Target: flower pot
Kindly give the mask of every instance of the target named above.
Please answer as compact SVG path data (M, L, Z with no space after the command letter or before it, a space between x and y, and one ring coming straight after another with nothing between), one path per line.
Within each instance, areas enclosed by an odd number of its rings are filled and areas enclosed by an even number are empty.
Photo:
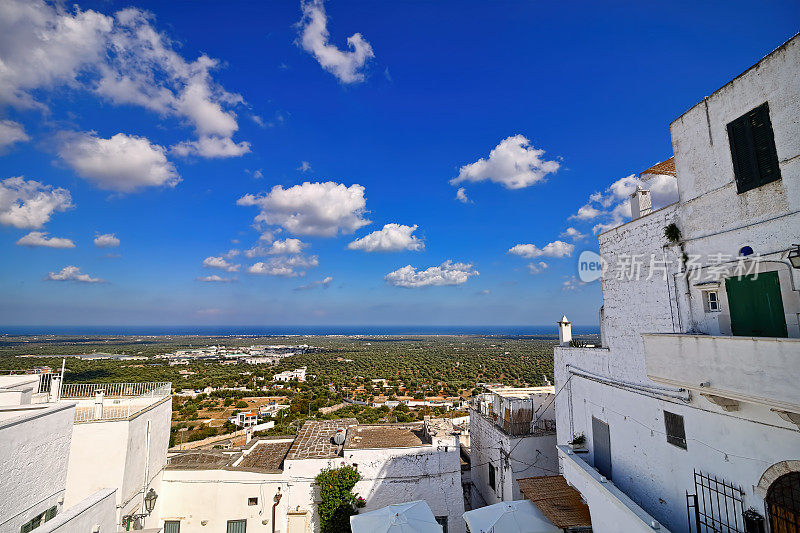
M745 533L765 533L765 519L760 516L749 516L745 515L744 518Z

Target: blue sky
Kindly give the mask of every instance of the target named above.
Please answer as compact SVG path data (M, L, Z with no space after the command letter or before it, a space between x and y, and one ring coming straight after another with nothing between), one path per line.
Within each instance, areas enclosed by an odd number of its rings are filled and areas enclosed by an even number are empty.
M561 4L549 2L224 2L79 2L80 10L35 2L0 2L0 153L0 325L234 324L238 325L371 324L552 324L565 312L575 324L596 325L601 296L598 283L581 285L574 279L579 252L597 247L596 232L626 219L625 192L637 183L632 175L672 155L668 123L797 32L798 2L650 3ZM652 183L656 200L669 201L675 184Z

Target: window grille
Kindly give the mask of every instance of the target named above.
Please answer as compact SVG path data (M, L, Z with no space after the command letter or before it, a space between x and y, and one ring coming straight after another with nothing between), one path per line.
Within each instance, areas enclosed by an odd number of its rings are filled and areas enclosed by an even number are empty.
M743 505L744 492L741 487L732 484L716 477L694 470L695 494L686 493L687 503L687 514L689 522L688 533L745 533L744 528Z

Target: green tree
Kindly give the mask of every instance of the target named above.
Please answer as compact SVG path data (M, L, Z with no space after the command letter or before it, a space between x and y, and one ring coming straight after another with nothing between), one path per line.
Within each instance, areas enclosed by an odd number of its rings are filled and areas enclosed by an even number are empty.
M349 517L357 513L356 507L357 495L352 492L353 488L360 479L360 474L354 466L345 466L340 468L323 470L316 476L315 480L320 489L320 495L322 500L319 504L318 509L320 519L321 533L342 533L351 531Z
M238 408L247 408L248 406L247 402L240 400L236 402L235 407Z

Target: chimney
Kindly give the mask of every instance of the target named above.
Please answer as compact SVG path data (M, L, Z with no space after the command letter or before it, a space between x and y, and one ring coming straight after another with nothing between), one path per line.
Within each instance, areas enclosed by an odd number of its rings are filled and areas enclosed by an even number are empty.
M569 346L570 342L572 339L571 328L571 324L568 320L565 314L560 321L556 323L559 325L559 342L560 346Z
M104 390L100 389L95 391L94 417L96 419L102 419L103 417Z
M637 185L636 191L632 194L630 198L631 215L632 221L648 214L652 211L652 207L650 191L642 188L641 185Z
M49 402L58 402L60 398L59 397L61 376L57 374L52 375L50 388L49 395Z

